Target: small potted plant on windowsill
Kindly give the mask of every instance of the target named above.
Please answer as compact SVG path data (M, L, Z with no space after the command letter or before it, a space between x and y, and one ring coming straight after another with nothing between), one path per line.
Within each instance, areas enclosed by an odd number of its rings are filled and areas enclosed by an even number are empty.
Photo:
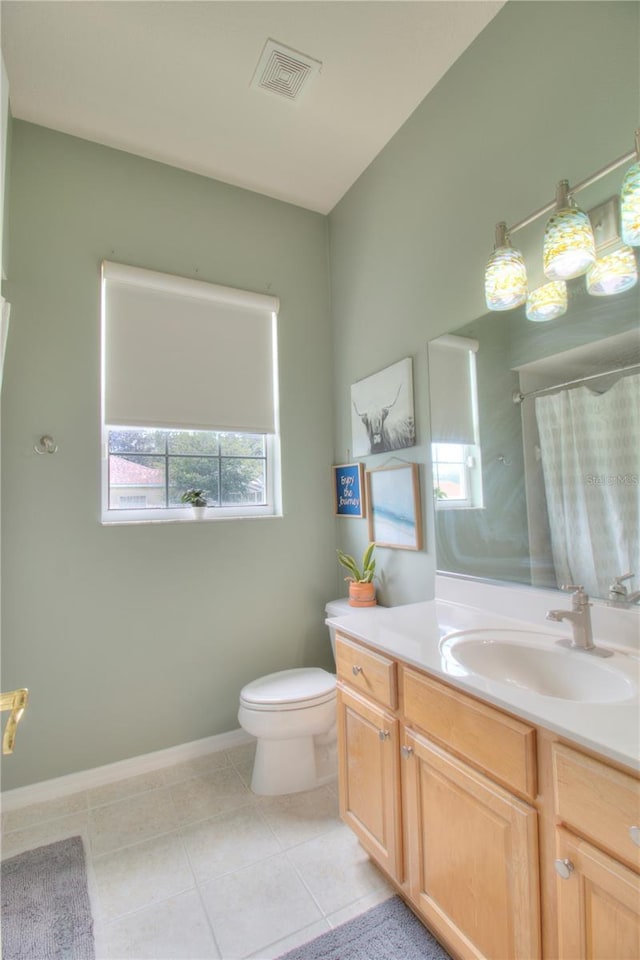
M349 601L350 605L358 607L373 606L377 604L375 588L373 581L376 563L373 557L375 543L372 542L366 547L360 567L354 558L337 549L338 561L348 570L349 574L345 579L349 584Z
M207 506L207 502L203 490L189 489L182 494L181 498L181 502L191 504L194 515L196 519L202 519L205 514L205 510Z

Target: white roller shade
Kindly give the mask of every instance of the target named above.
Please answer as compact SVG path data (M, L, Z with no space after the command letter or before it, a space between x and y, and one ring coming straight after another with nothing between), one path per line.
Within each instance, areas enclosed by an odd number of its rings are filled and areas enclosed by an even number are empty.
M474 356L479 346L477 340L449 335L432 340L428 346L432 442L473 444L475 440L474 418L475 396Z
M267 434L276 432L275 371L277 298L108 262L102 264L103 288L103 364L104 422L109 425L186 429L200 429Z

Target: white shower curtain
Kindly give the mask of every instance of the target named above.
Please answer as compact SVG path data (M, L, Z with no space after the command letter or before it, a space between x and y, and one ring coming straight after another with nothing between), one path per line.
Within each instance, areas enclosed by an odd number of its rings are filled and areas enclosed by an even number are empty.
M613 578L629 572L636 573L631 590L640 589L640 374L621 379L605 393L596 393L584 386L537 398L535 402L554 562L558 586L565 583L582 584L588 593L596 597L606 597Z

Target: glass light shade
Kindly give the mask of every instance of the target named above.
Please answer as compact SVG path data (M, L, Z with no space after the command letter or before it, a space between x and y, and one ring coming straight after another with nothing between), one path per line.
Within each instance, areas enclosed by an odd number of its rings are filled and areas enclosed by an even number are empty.
M546 226L543 251L543 265L545 275L552 280L566 280L582 275L592 266L596 259L595 242L589 216L578 208L566 207L556 211L550 218Z
M631 246L640 246L640 159L627 171L623 181L620 197L620 209L621 235L624 243Z
M623 246L617 250L597 260L587 274L587 289L589 294L596 296L605 296L617 294L629 289L635 285L638 278L636 261L633 249L629 246Z
M488 309L496 311L510 310L521 305L525 302L527 294L527 280L525 263L521 253L509 246L500 246L495 249L488 262L485 273L485 296Z
M526 313L527 318L532 321L543 322L555 319L567 312L567 289L565 281L553 281L539 287L531 292L527 298Z

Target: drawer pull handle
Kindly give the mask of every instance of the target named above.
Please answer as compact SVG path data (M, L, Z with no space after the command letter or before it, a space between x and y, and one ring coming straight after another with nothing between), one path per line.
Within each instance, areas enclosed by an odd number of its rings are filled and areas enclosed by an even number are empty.
M629 834L632 842L638 846L640 846L640 827L634 825L629 828Z
M574 870L574 864L568 859L555 859L554 866L557 873L562 879L568 879Z
M362 673L362 667L357 665L353 665L352 670L353 675L356 676L361 673Z
M409 759L414 753L414 748L410 746L402 745L401 750L402 755L405 759Z
M384 742L386 740L390 738L390 733L388 730L384 730L380 729L378 733L380 741Z

